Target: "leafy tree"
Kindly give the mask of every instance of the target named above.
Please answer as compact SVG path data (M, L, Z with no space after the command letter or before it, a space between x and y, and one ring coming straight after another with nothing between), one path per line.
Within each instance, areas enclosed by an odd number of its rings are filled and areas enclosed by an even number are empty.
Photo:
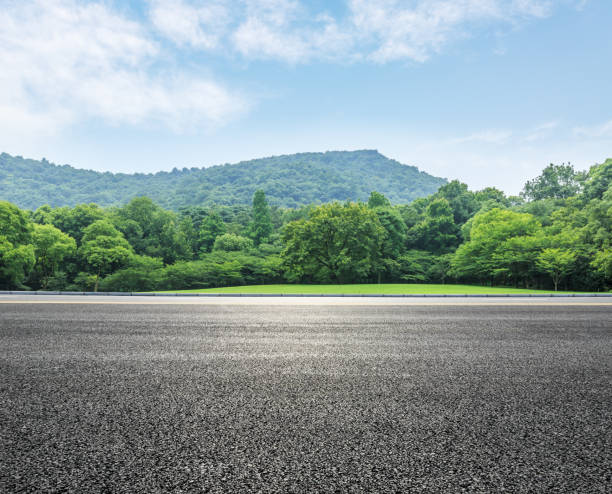
M0 285L9 288L16 287L23 288L23 282L35 263L34 249L31 244L32 238L32 226L26 214L9 202L0 201Z
M509 278L515 282L527 280L534 268L535 257L543 243L543 232L540 222L529 214L495 208L486 212L475 215L469 235L470 240L459 246L451 262L453 274L458 277L466 279L474 279L481 282L504 281Z
M592 262L592 266L604 277L607 283L612 282L612 249L606 248L596 254Z
M144 256L134 255L129 260L129 264L124 268L116 271L103 279L100 283L100 288L104 291L151 291L157 289L160 285L163 263L161 259Z
M43 219L43 223L48 223L48 219L44 219L45 217L51 219L51 224L76 240L77 244L80 244L83 233L86 227L90 225L94 222L106 218L106 213L101 207L96 204L80 204L72 208L68 207L63 207L52 210L49 216L40 214L40 218Z
M177 217L172 213L163 209L147 197L138 197L133 199L125 206L116 210L114 219L116 225L126 238L137 254L155 257L161 257L165 263L171 263L179 259L191 259L193 254L186 235L179 227Z
M199 233L199 248L200 252L210 252L213 248L216 238L226 233L226 228L225 224L219 215L213 212L202 221Z
M383 274L387 277L392 277L394 272L396 272L398 267L396 260L405 249L406 237L406 226L401 216L397 210L391 207L380 206L373 209L384 231L384 238L381 246L380 255L380 266L376 269L378 274L378 281L380 284Z
M506 197L502 191L494 187L488 187L474 193L474 197L480 205L479 211L483 210L484 207L487 210L497 207L506 208L510 207L514 204L511 199Z
M390 207L391 205L390 201L382 194L376 191L371 191L368 201L368 207L371 209L382 207Z
M584 185L584 197L586 201L594 199L602 198L603 194L609 189L612 183L612 158L606 160L604 163L591 167L586 177Z
M536 263L539 269L550 276L553 282L555 291L557 291L560 280L571 271L576 256L575 253L568 250L556 248L547 248L542 251L537 258Z
M441 254L451 251L460 243L459 230L455 224L452 210L448 201L443 198L439 198L432 201L427 207L424 219L409 230L407 238L408 246L415 249L428 251Z
M132 248L122 235L109 221L103 220L98 220L85 228L82 241L81 254L87 264L94 270L95 278L94 291L98 291L99 280L101 275L126 265L133 254Z
M56 272L64 258L76 251L76 243L74 239L57 228L49 224L41 225L35 223L33 233L33 242L36 259L35 271L39 274L42 288L47 290L48 281Z
M257 190L254 195L253 200L253 221L251 225L251 237L254 241L256 246L268 239L273 230L269 205L263 190Z
M332 203L319 206L312 210L308 219L292 222L287 225L283 237L285 247L282 254L285 264L292 275L297 278L308 278L318 281L332 281L337 283L352 282L365 279L375 270L385 232L376 214L365 205L352 203Z
M230 233L225 234L221 235L216 238L213 250L216 251L224 251L228 252L237 251L241 251L249 249L253 247L253 243L250 239Z
M446 199L452 211L455 225L460 225L464 223L476 213L480 209L480 205L474 193L468 190L467 185L456 180L442 186L431 198L431 200L442 199Z
M551 164L543 170L542 174L534 179L527 182L522 192L522 196L530 200L555 199L565 199L575 195L580 191L584 176L581 172L576 172L571 164L567 164L557 165Z

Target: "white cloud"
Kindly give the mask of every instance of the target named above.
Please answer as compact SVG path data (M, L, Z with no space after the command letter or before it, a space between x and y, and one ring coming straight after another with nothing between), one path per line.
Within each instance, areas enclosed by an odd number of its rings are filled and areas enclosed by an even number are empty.
M575 135L586 138L612 138L612 120L611 120L595 125L591 126L587 126L575 127L573 130Z
M200 75L204 69L195 55L200 51L223 56L237 55L246 60L276 60L296 64L317 60L348 62L358 60L382 63L397 60L424 61L455 39L469 34L472 24L514 24L522 19L546 16L552 12L552 2L543 0L346 0L341 15L315 8L303 0L149 0L144 17L129 17L109 0L0 0L0 111L0 131L18 132L24 129L50 133L87 119L101 119L117 124L160 124L177 130L221 124L250 108L246 98L209 77ZM500 136L486 135L469 137L494 143ZM189 63L174 62L175 57Z
M352 22L359 32L369 38L371 50L368 57L379 62L407 59L423 62L453 39L468 36L467 28L472 24L486 22L515 22L522 17L543 17L549 13L549 1L535 0L422 0L408 4L398 0L350 0Z
M235 50L247 59L276 59L295 64L314 60L370 60L382 63L405 59L423 62L453 40L469 36L472 25L501 23L514 26L523 19L544 17L551 14L553 9L551 0L416 0L409 2L398 0L345 0L346 14L334 17L326 10L313 10L306 1L290 0L217 0L207 3L185 0L154 0L151 12L152 21L162 34L179 45L187 43L209 51L222 46Z
M155 70L152 65L160 58L160 47L141 23L129 19L101 3L84 3L73 0L35 0L10 4L0 11L0 59L3 63L0 73L0 107L3 111L0 121L2 127L13 131L38 129L50 133L88 118L99 118L116 123L138 124L156 122L177 129L194 124L207 125L221 123L246 107L244 100L210 79L186 75L170 77Z
M488 144L500 144L505 143L513 136L512 132L503 130L488 130L474 133L465 136L449 139L447 144L483 143Z
M524 141L531 142L537 141L543 139L550 137L555 129L559 127L559 121L550 121L538 125L529 130L524 137Z
M152 24L161 34L179 45L188 44L195 47L206 49L214 49L219 45L220 39L225 31L230 20L230 15L227 5L220 1L212 1L198 6L189 4L182 0L154 0L151 6L150 15Z

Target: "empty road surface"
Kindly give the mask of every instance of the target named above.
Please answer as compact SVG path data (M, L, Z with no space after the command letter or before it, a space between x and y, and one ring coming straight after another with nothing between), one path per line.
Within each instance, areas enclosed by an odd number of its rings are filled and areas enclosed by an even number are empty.
M610 299L472 299L230 298L49 297L0 295L0 492L468 492L612 492L612 304Z

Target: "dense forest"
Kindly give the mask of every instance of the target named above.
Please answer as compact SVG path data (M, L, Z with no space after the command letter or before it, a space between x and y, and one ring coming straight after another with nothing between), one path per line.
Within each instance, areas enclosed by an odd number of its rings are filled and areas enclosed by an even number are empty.
M375 282L457 282L539 288L600 291L612 288L612 159L585 172L577 172L569 165L551 165L525 186L521 196L507 197L495 187L473 192L457 180L444 185L435 193L407 204L394 205L385 195L373 190L366 202L334 202L290 208L269 204L265 190L255 191L251 205L189 206L175 212L166 210L147 197L133 198L126 206L103 208L94 203L67 207L42 206L33 211L22 210L10 202L0 201L0 288L8 289L140 291L181 289L278 282L332 283Z
M34 209L45 204L55 207L68 206L94 202L104 207L126 205L132 198L145 195L161 206L175 211L188 206L249 205L255 190L265 190L270 204L283 207L296 207L307 204L337 201L366 201L371 190L376 190L384 194L395 204L406 203L435 192L446 181L390 159L375 151L364 150L349 152L306 153L266 158L205 168L185 168L151 174L116 174L77 169L67 165L57 166L45 160L39 161L10 156L6 153L0 154L0 198L27 209Z

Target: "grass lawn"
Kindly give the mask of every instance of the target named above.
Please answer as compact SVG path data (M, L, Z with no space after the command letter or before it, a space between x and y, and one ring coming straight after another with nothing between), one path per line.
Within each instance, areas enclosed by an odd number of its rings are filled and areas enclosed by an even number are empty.
M335 285L302 285L279 284L275 285L259 285L224 287L204 289L182 290L171 290L164 293L233 293L256 294L533 294L552 293L551 291L509 288L505 287L492 287L465 285L439 284L357 284ZM561 293L578 293L576 292L557 292Z

